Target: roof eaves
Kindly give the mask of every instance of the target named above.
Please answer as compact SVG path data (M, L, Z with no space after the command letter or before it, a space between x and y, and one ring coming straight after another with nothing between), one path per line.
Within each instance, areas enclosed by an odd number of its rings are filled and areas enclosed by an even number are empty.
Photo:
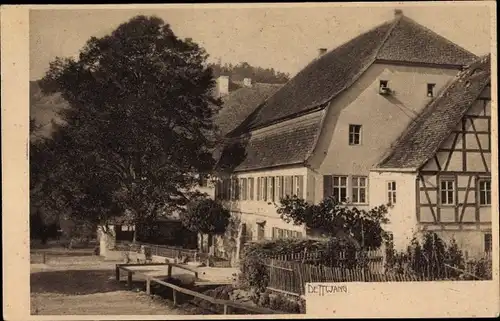
M432 152L430 157L426 158L418 167L419 172L425 164L435 155L441 146L446 140L448 137L448 135L443 135L442 139L439 142L436 146L437 146ZM477 93L472 101L476 101L488 84L488 82L487 82L482 86L481 86ZM459 124L461 120L473 104L471 104L468 108L463 111L458 119L458 121L454 124L454 128L457 124Z
M256 166L239 169L236 168L233 172L238 172L238 173L255 171L271 169L288 166L299 165L304 165L304 161L297 161L293 162L289 162L276 164L265 166Z

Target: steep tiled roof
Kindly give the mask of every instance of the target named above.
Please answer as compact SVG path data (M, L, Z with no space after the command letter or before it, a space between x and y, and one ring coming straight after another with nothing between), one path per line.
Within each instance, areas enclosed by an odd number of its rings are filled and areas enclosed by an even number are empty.
M216 117L215 121L219 127L220 132L224 135L231 131L254 111L256 107L280 88L284 85L280 84L271 84L255 83L250 87L242 87L230 92L228 96L223 97L223 106L222 108Z
M378 168L419 168L428 160L434 156L439 147L450 134L483 90L490 82L490 56L488 55L470 66L459 74L453 82L435 99L431 101L421 114L401 137L394 147L391 153L379 164Z
M285 165L301 163L305 161L314 145L320 130L322 117L319 114L307 120L293 125L293 131L286 125L268 132L249 137L237 139L227 145L226 146L220 158L218 166L219 170L241 171Z
M462 66L472 62L476 56L408 18L402 16L380 25L340 46L310 63L284 86L260 106L230 135L235 136L248 132L253 129L258 128L322 107L329 101L348 88L366 71L369 66L378 60L404 63L441 64L452 66Z

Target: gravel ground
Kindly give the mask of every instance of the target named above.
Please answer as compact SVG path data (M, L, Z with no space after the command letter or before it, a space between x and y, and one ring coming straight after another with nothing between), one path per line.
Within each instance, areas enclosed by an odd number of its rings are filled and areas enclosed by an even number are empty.
M32 264L30 280L31 286L31 314L44 315L168 315L191 314L184 309L173 308L169 302L157 297L151 297L142 292L127 291L123 284L118 284L114 278L114 265L118 262L105 262L94 256L84 257L80 256L70 257L66 256L62 258L51 258L47 264Z

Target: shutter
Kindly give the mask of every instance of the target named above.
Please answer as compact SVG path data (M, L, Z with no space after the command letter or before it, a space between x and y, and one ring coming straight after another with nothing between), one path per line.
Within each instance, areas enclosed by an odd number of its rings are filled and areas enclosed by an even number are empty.
M254 178L249 178L249 186L250 192L249 194L250 200L254 200Z
M289 196L291 195L291 191L290 176L285 176L284 179L284 194L285 196Z
M268 188L267 177L263 177L261 181L262 181L262 200L267 201L267 190Z
M261 179L259 176L257 179L257 200L260 200L261 198Z
M304 198L303 193L303 176L301 175L302 176L298 176L298 194L297 196L302 199Z
M324 197L325 198L326 198L333 195L332 184L332 176L330 175L324 175L323 178Z

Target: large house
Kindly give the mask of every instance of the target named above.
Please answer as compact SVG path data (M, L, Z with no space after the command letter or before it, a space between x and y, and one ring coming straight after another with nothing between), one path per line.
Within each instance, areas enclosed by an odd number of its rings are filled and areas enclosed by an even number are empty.
M459 74L424 110L402 136L390 153L373 170L370 176L370 199L375 202L385 200L392 203L390 229L393 233L396 246L402 248L407 244L415 231L424 230L432 230L449 240L453 237L459 246L474 256L486 252L491 252L492 245L491 224L492 219L491 202L491 110L490 57L486 56Z
M319 56L282 87L262 103L254 106L248 117L226 135L226 143L219 160L219 181L216 187L216 197L225 201L233 214L241 219L241 238L245 240L305 236L311 234L304 226L287 223L278 216L276 206L281 196L294 194L312 203L318 203L326 196L332 196L350 205L365 209L387 203L387 198L379 195L377 191L385 191L385 184L376 191L371 186L377 172L371 172L381 160L403 143L401 137L433 108L431 103L445 91L465 67L475 61L478 57L407 17L396 9L394 19L376 27L332 50L320 49ZM419 217L426 217L422 207ZM411 149L410 153L420 153Z

